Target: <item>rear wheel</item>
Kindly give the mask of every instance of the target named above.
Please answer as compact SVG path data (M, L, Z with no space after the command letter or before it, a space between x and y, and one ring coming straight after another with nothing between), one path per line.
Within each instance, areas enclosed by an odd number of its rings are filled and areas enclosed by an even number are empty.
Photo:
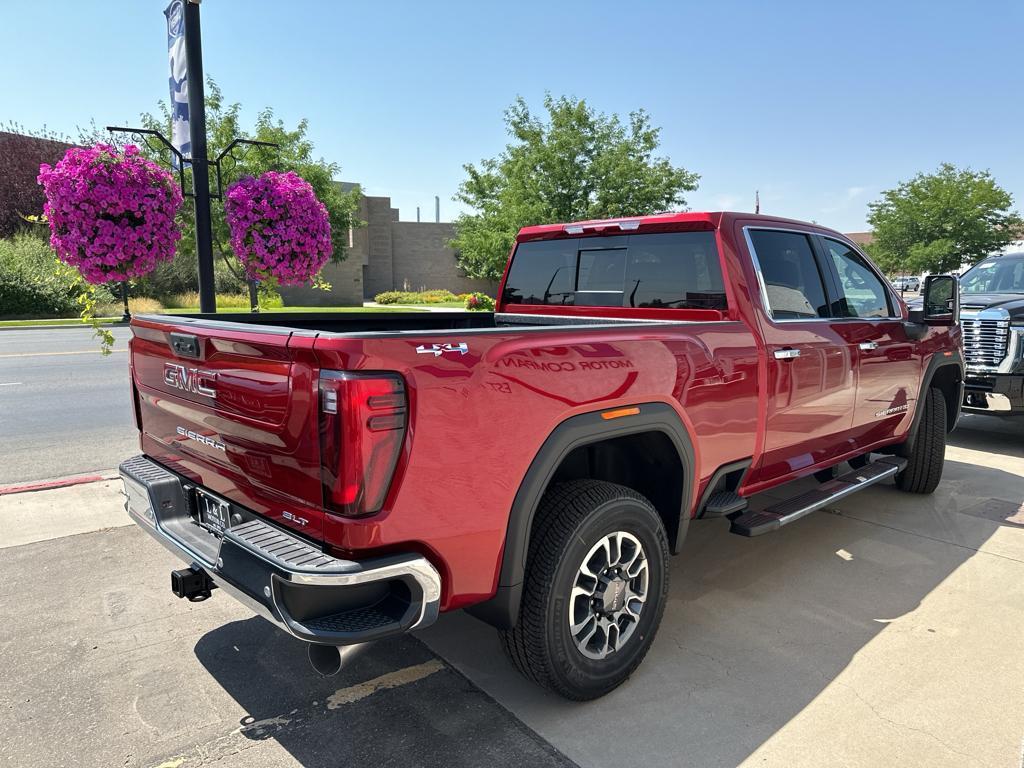
M668 543L662 521L648 500L631 489L605 482L586 480L557 485L548 491L541 503L529 549L519 618L515 628L501 633L503 646L512 663L524 676L570 699L583 700L603 696L627 679L645 657L663 615L668 585Z
M912 447L903 446L900 452L908 461L905 469L896 476L895 481L898 488L908 492L923 494L930 494L935 490L941 479L943 469L946 443L946 407L944 394L940 388L932 387L928 391L924 402L922 416Z

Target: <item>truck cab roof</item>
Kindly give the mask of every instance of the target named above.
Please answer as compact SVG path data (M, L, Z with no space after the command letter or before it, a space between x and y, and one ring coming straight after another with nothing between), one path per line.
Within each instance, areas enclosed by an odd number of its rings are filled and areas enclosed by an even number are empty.
M786 225L812 229L845 238L840 232L817 224L770 215L731 211L708 211L702 212L689 211L685 212L666 212L654 214L536 225L521 228L516 242L571 236L640 232L691 230L712 230L727 227L738 219L773 226Z

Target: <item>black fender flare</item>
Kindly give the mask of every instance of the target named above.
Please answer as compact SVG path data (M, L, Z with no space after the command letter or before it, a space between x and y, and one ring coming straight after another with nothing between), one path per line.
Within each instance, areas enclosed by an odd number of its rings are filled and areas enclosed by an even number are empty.
M491 599L466 608L472 615L500 629L509 629L517 622L527 553L534 517L543 494L561 463L573 450L581 446L613 438L654 431L664 433L676 448L683 471L682 497L677 534L669 543L672 553L678 552L686 533L690 518L696 471L693 442L679 415L665 402L638 403L640 414L609 420L603 419L600 410L568 418L553 430L542 445L522 480L510 510L496 592Z
M926 366L922 377L918 399L915 404L915 409L907 439L904 444L905 449L912 449L923 414L923 404L937 372L941 369L947 367L956 367L959 374L959 387L958 398L955 404L955 418L949 421L946 429L951 432L955 427L960 415L962 402L965 373L964 361L959 350L950 352L938 352L932 355Z

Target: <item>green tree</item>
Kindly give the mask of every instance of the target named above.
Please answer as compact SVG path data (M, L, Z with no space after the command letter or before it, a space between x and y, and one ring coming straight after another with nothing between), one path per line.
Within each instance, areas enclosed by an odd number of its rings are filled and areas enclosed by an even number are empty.
M1011 208L1013 200L1010 194L998 186L990 173L957 168L948 162L931 174L920 173L909 181L901 183L894 189L883 192L881 199L869 204L869 222L874 231L874 242L868 247L872 256L887 272L921 272L942 273L959 271L961 265L977 260L1020 238L1024 232L1024 220Z
M226 103L221 90L212 78L208 78L205 90L208 155L212 160L236 138L278 143L279 149L238 145L222 162L222 178L225 190L229 184L247 175L256 176L268 170L294 171L308 181L328 211L332 230L333 262L342 261L346 256L349 228L364 225L356 216L361 192L357 188L345 192L335 180L340 174L339 165L314 156L314 147L307 135L309 123L304 119L289 130L270 107L257 114L253 130L247 131L241 125L241 104ZM141 281L140 290L151 293L162 294L195 290L197 286L193 199L187 196L179 214L183 235L178 245L178 254L173 262L159 266L153 275ZM211 211L217 291L235 291L244 288L240 266L232 253L222 200L212 199ZM113 137L118 143L136 142L148 156L166 166L170 161L170 153L156 141L140 142L138 137L120 134ZM168 105L162 102L159 114L142 114L141 127L159 130L168 138L171 134L171 120ZM94 127L81 133L80 143L111 142L111 135ZM216 193L216 170L211 167L211 192ZM186 170L186 189L191 191L191 174Z
M474 210L455 219L456 236L451 245L459 252L460 267L471 277L498 280L519 227L526 225L654 213L685 205L684 192L695 190L700 176L672 165L667 158L657 157L660 129L652 126L649 116L643 109L630 113L627 125L617 116L595 112L585 101L565 97L555 98L548 94L544 101L546 120L533 115L521 96L505 111L505 124L512 140L497 157L464 166L467 176L455 198Z

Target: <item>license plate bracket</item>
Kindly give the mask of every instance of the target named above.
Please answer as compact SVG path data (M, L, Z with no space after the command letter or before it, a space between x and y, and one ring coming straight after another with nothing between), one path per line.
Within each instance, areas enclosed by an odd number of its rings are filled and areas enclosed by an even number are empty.
M216 534L222 536L224 532L230 525L230 503L204 490L196 489L196 500L198 512L199 523Z

